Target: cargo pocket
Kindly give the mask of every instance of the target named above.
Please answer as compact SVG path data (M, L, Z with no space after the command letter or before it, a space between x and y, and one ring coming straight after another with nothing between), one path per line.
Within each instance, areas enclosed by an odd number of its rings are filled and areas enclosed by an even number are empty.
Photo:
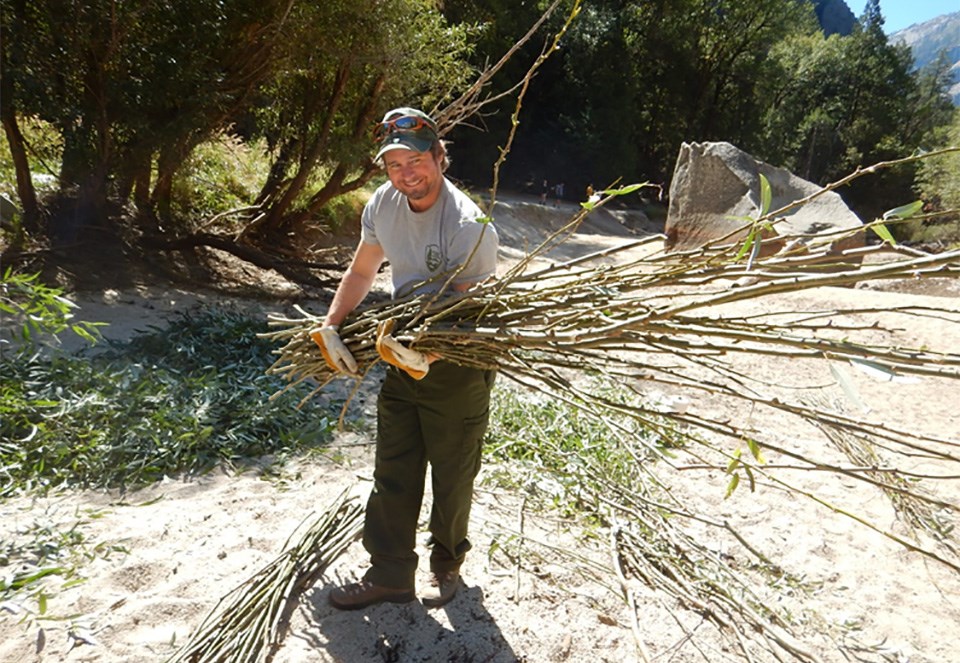
M489 421L489 409L480 416L463 420L463 456L465 463L465 467L472 477L476 477L479 471L481 462L483 437L487 429Z

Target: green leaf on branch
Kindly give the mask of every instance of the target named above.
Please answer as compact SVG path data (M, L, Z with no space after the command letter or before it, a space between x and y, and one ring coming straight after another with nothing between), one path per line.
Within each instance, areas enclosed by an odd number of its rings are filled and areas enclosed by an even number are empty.
M630 194L636 192L636 191L649 185L649 182L628 185L614 189L608 189L603 191L602 193L607 196L621 196Z
M747 438L746 441L749 449L754 459L759 463L764 464L766 461L763 455L759 445L755 439L751 438Z
M898 244L889 229L883 224L876 222L869 227L883 240L892 245Z
M740 463L741 453L741 449L738 448L733 454L733 456L726 469L725 472L729 474L739 467Z
M735 261L739 261L751 248L755 240L756 234L753 230L748 235L744 243L740 248L737 253L735 257Z
M739 474L734 474L731 479L729 483L725 494L724 499L728 499L738 487L740 479Z
M764 216L769 213L772 202L772 190L768 180L762 173L759 176L760 181L761 199L760 217Z
M922 210L923 203L920 199L911 203L886 211L882 218L886 221L891 219L898 220L908 219L914 216Z
M882 217L882 221L900 221L908 219L914 216L922 210L923 204L922 200L918 200L908 204L886 211ZM883 240L895 246L897 242L888 228L878 220L870 224L870 228Z

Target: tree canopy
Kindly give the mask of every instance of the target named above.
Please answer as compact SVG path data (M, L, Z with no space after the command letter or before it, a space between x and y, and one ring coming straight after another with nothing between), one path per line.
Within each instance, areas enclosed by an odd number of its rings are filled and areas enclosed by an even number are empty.
M515 183L563 180L577 192L590 183L601 186L621 178L630 181L665 181L670 178L680 142L726 140L777 166L787 167L822 185L859 166L933 147L934 128L948 124L954 110L945 94L947 78L944 71L911 73L912 62L908 47L889 44L883 32L883 19L878 3L870 0L851 35L824 37L811 3L782 0L687 0L661 1L595 0L584 7L555 61L540 74L526 104L509 174ZM913 170L905 169L864 185L884 189L883 200L857 187L842 192L855 207L895 206L912 197ZM505 21L486 24L499 39L479 42L476 58L490 57L484 49L510 41ZM459 144L482 151L489 138L464 128L454 134ZM473 19L495 14L496 2L471 2ZM482 168L464 165L456 171L471 181L483 181Z
M38 117L54 126L64 141L59 174L61 193L72 202L69 218L103 218L109 203L134 199L144 223L160 220L177 227L171 212L172 181L197 146L224 130L267 139L271 164L259 197L269 224L281 225L289 215L307 213L333 196L363 184L375 170L369 156L369 129L385 108L412 98L422 105L439 105L470 79L470 68L463 58L469 47L466 30L448 25L430 0L397 0L388 4L372 0L313 3L290 0L115 3L109 0L23 0L4 4L3 78L8 91L3 118L12 151L29 149L18 142L17 121L23 117ZM301 199L307 180L319 175L327 180L321 190Z
M552 3L493 0L334 0L322 3L287 0L116 3L112 0L3 0L0 111L26 229L58 234L78 223L109 220L117 210L132 207L145 234L177 237L200 225L188 206L177 206L175 184L199 146L222 134L262 147L266 168L244 216L241 238L255 243L312 216L333 199L365 185L378 171L370 156L370 127L385 110L396 105L417 105L438 114L518 41ZM668 181L681 141L723 140L822 184L855 167L932 147L955 112L944 91L950 74L943 65L914 73L908 48L887 43L879 3L869 0L851 36L823 35L810 3L787 0L594 0L584 3L554 53L540 66L523 99L515 140L501 175L502 186L520 189L542 179L566 183L570 194L617 181ZM445 127L454 143L452 175L479 186L489 186L492 166L511 129L517 94L506 94L494 105ZM38 201L30 174L37 154L22 128L38 120L52 127L61 140L57 196ZM488 84L490 98L512 91L563 24L573 0L564 0L536 41L527 42ZM902 169L843 192L855 207L894 206L911 198L915 171Z

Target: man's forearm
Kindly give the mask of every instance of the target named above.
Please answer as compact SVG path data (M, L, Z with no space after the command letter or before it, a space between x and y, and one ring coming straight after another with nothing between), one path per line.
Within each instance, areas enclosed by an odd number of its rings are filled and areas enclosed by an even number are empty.
M364 299L372 287L373 279L353 271L348 271L344 276L335 294L324 321L324 325L339 325Z

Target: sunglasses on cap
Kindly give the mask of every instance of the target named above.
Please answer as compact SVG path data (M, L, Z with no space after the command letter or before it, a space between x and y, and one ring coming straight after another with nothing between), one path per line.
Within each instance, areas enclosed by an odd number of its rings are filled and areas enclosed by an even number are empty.
M381 141L390 134L395 133L403 133L416 132L425 128L435 134L435 128L428 122L420 117L409 115L403 115L393 119L378 123L374 129L373 133L375 141Z

